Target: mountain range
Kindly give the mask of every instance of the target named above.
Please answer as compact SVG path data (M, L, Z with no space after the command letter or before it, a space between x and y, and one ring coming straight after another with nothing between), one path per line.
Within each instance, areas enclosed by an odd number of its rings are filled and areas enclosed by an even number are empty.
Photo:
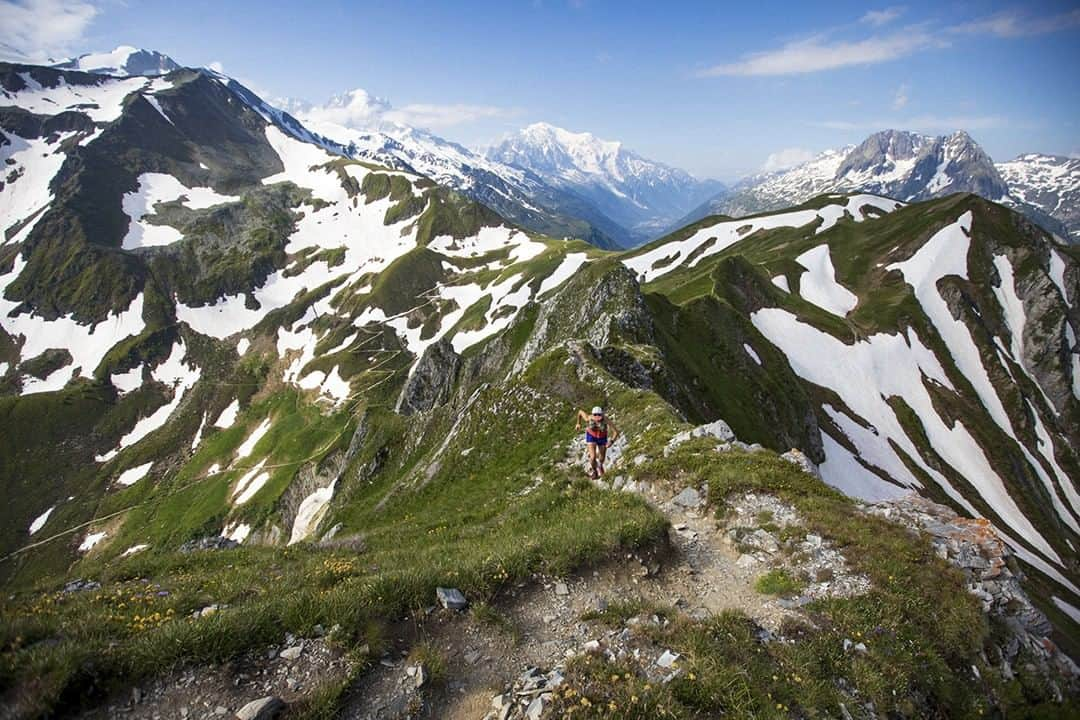
M712 214L741 216L797 204L823 192L873 192L909 202L945 196L957 192L971 192L993 201L1007 203L1062 237L1074 240L1080 237L1080 227L1077 223L1077 188L1080 184L1080 161L1035 154L1023 155L1011 162L996 164L964 130L945 136L933 137L900 130L887 130L873 134L858 145L825 151L808 161L786 169L753 176L716 195L680 220L681 225Z
M964 133L935 139L892 131L733 191L749 218L706 216L633 250L606 250L596 236L545 235L522 222L590 222L537 206L531 191L582 204L629 231L687 208L674 188L705 192L708 185L593 138L539 125L484 156L413 129L363 131L306 124L222 73L185 67L145 77L0 62L0 423L0 584L0 704L13 716L211 713L278 695L311 716L407 716L418 702L432 717L498 688L501 717L611 716L639 703L645 716L755 715L944 717L1075 708L1080 646L1080 252L1018 211L1050 206L1066 168L1033 156L1002 174ZM601 404L620 429L603 478L584 478L577 410ZM757 212L751 202L781 203L789 191L809 198ZM333 660L301 676L293 670L323 656ZM552 685L544 691L533 669L542 664ZM655 596L624 596L656 582ZM455 672L475 684L458 693ZM922 511L916 528L896 523Z

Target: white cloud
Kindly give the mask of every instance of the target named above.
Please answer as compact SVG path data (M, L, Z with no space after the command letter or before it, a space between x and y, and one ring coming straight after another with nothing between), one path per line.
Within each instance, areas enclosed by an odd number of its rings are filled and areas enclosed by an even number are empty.
M302 118L357 129L372 129L384 124L400 124L429 129L442 128L470 123L489 118L505 117L514 113L508 109L489 105L415 103L396 108L386 100L373 95L362 89L355 89L344 94L332 97L326 104L315 106L293 100L283 100L275 101L279 106Z
M1080 26L1080 9L1075 9L1057 15L1040 17L1036 17L1017 11L1004 12L950 28L950 32L983 35L992 35L1005 38L1042 35Z
M784 149L769 155L762 167L762 171L770 172L789 168L811 160L814 156L813 152L803 148L794 147Z
M369 94L367 91L358 88L333 97L323 105L303 107L296 101L292 101L290 111L321 122L328 122L351 128L367 128L374 127L384 120L384 114L390 110L390 104L385 100Z
M975 130L1004 127L1009 124L1005 118L998 116L972 116L956 115L952 116L921 115L905 118L884 118L852 121L838 120L829 120L810 123L814 126L834 130L867 130L876 131L888 128L900 128L908 130L932 132L953 131L960 129Z
M879 10L873 10L866 12L859 21L877 27L887 24L900 17L907 9L902 6L894 6Z
M33 62L64 59L72 53L72 48L81 41L88 26L99 12L94 4L81 0L0 0L0 50L14 60Z
M852 66L875 64L900 58L939 43L924 30L917 28L908 28L904 31L885 36L877 36L851 42L845 41L830 41L820 35L786 44L779 49L751 54L734 63L718 65L701 71L699 75L704 77L721 76L770 76L804 74Z
M907 105L909 101L909 97L910 87L908 83L902 83L896 90L892 104L892 107L895 111L901 109Z
M224 66L220 61L216 60L208 64L207 68L221 74L225 74Z

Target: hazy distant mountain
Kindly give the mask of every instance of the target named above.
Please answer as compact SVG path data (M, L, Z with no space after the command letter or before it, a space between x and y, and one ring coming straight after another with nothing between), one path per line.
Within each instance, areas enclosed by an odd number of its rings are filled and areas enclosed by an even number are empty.
M601 140L590 133L574 133L546 123L535 122L487 151L488 158L533 172L551 185L572 191L591 202L602 212L629 230L638 241L646 240L724 187L716 180L698 180L685 171L646 159L624 147L621 142Z

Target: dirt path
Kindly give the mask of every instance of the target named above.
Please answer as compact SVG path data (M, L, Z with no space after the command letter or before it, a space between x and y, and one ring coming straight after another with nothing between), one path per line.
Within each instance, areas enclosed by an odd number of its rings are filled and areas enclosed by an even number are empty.
M391 718L449 718L461 720L481 720L491 709L492 697L506 689L530 667L551 668L591 640L603 638L608 629L601 624L582 620L582 616L609 603L641 600L649 604L672 607L697 618L736 608L774 632L789 612L753 589L754 582L766 567L760 562L745 568L738 563L740 554L709 512L699 505L680 505L671 489L647 485L635 489L671 521L667 546L643 555L629 554L567 578L538 578L535 582L517 587L493 607L503 619L497 623L480 621L476 614L439 610L397 642L392 654L353 687L344 717L354 720L387 720ZM413 642L422 642L446 659L444 682L418 692L414 665L404 657Z

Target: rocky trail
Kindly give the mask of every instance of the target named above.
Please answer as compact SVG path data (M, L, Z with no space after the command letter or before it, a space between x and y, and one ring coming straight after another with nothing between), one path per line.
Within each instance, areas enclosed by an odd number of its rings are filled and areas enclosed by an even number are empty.
M537 577L533 583L521 584L481 613L434 609L425 620L404 631L391 652L353 688L345 717L356 720L388 720L392 718L450 718L476 720L483 718L539 717L545 707L545 690L553 689L560 679L562 663L576 654L620 645L653 654L654 669L671 671L663 647L641 648L641 636L632 641L628 629L614 630L596 619L584 619L615 606L639 606L643 611L627 620L627 626L666 623L669 611L700 619L732 608L748 615L768 633L778 632L782 621L798 612L783 601L756 591L754 582L768 570L781 548L775 538L756 549L735 541L705 505L704 488L673 488L656 484L627 482L620 473L629 464L621 454L626 442L619 442L609 452L606 477L594 482L602 487L639 494L668 518L670 525L666 544L647 553L631 553L565 578ZM795 519L794 510L771 498L751 496L735 506L734 526L744 517L766 511ZM419 660L409 652L419 642L446 662L436 685L421 672ZM581 471L584 449L581 441L571 445L563 467L571 478ZM650 608L664 609L663 615Z
M536 576L512 587L487 604L466 597L435 604L392 626L369 665L346 691L340 717L352 720L395 720L433 718L468 720L537 720L544 717L569 657L599 653L611 660L632 660L655 683L669 682L681 672L678 654L654 641L648 627L665 626L679 615L699 620L734 609L755 621L762 642L783 637L784 620L801 618L801 606L819 598L853 596L869 591L870 579L851 571L843 554L823 538L806 531L795 508L767 493L730 496L722 520L705 503L705 488L626 480L639 460L622 457L625 444L616 444L609 456L607 479L593 481L608 489L636 493L665 515L670 523L666 541L643 551L623 555L565 577ZM313 638L284 637L283 644L219 667L188 669L146 684L87 717L127 717L151 720L227 717L255 720L291 715L289 708L321 685L345 681L358 668L321 635ZM1006 666L1022 643L1036 651L1059 676L1076 678L1076 667L1048 641L1046 618L1030 604L1007 565L1008 549L981 523L960 518L946 508L914 497L861 508L930 534L938 554L962 568L970 579L969 590L983 599L985 612L1003 615L1016 629L1000 651ZM762 593L757 587L760 577L777 569L802 580L800 590L785 597ZM676 435L668 449L694 436L711 435L721 441L716 450L757 450L734 439L723 423ZM562 467L571 477L580 471L583 448L572 444ZM813 473L816 469L796 450L784 457ZM862 643L845 641L844 652L866 651Z

